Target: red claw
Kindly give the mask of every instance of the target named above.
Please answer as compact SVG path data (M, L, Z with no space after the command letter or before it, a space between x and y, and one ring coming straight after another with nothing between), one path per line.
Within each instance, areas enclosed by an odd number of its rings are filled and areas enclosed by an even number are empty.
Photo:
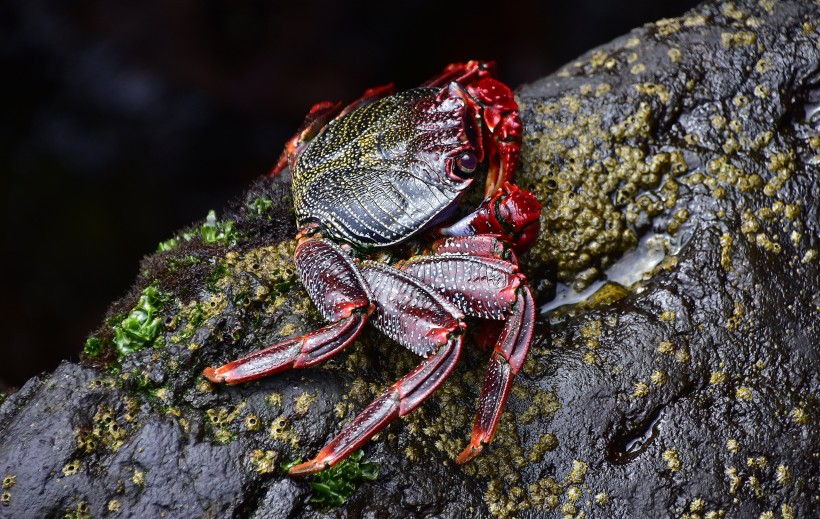
M528 250L533 244L540 232L540 214L543 208L533 194L507 182L494 196L489 203L491 208L488 212L488 219L492 221L492 225L504 229L509 237L516 251L520 252Z
M440 233L444 236L494 235L511 244L515 251L520 253L527 250L532 246L540 231L540 214L542 210L542 206L532 193L521 189L507 181L493 196L484 200L477 210L451 226L440 229Z

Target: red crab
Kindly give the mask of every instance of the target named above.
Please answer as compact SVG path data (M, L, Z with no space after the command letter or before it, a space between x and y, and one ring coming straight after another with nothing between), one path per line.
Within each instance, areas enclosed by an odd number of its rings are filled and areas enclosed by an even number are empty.
M301 475L323 470L354 452L391 421L412 411L446 380L460 357L465 328L465 315L504 322L487 370L469 446L455 459L459 465L470 461L491 441L514 379L523 365L532 339L535 311L531 292L518 268L515 252L527 250L538 235L541 206L533 195L510 184L518 161L522 128L512 90L492 76L493 63L472 61L451 66L419 88L393 94L391 85L369 89L361 99L343 108L341 104L319 103L312 108L301 130L290 140L271 176L289 168L299 231L295 259L298 273L312 301L330 324L318 330L279 343L203 373L212 382L234 384L256 379L281 371L314 365L336 354L352 342L368 320L389 337L424 358L418 366L364 409L312 460L290 468L290 475ZM485 199L473 213L459 219L455 216L460 200L476 174L486 170ZM367 254L387 248L410 257L392 266L367 259Z

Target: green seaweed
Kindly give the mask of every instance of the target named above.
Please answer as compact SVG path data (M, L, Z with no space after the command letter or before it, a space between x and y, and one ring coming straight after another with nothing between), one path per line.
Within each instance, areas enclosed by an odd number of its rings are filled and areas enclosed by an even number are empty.
M239 236L238 232L233 228L234 222L231 220L217 221L215 211L211 210L208 214L205 222L199 229L199 234L205 243L234 243L238 240Z
M159 338L162 327L162 321L159 316L164 306L169 301L170 296L159 291L155 283L144 289L134 309L118 323L114 324L114 342L120 358L139 350L153 343Z
M159 243L158 248L158 252L169 251L175 249L179 244L178 238L174 237Z
M361 461L363 457L363 451L359 450L334 466L315 474L311 483L314 494L311 498L311 502L322 506L339 507L354 494L360 484L366 481L375 481L379 474L378 467L373 463ZM301 463L301 457L281 465L282 474L287 474L290 468Z
M188 242L199 236L205 244L219 244L232 245L236 243L240 237L240 233L235 229L233 220L217 220L215 210L210 210L207 215L204 223L198 227L159 243L158 247L158 251L168 251L176 249L183 241Z
M103 345L102 341L98 338L94 337L89 337L84 345L83 352L86 356L91 357L97 357L102 353Z
M251 203L247 204L248 209L254 214L259 217L268 212L273 206L273 202L271 199L264 197L259 197L255 199Z
M374 481L379 475L378 467L374 463L362 462L363 453L361 449L336 465L315 475L311 484L314 494L311 499L312 503L325 506L336 507L340 506L354 494L360 484L366 481Z

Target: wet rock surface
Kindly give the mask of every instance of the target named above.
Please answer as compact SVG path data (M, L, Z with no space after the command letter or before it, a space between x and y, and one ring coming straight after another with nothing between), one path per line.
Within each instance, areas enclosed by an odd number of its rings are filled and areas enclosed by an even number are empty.
M807 2L747 2L708 3L680 18L652 23L579 58L548 78L518 89L526 138L519 184L535 191L545 205L545 232L524 263L540 301L586 289L580 304L560 306L540 316L537 337L491 447L471 465L458 469L451 460L467 441L487 356L470 347L457 371L430 401L365 446L365 459L380 466L378 480L363 484L341 508L313 504L310 482L281 476L282 465L316 451L380 390L414 366L418 359L373 331L325 365L235 387L215 387L201 377L201 370L318 326L321 320L295 278L289 191L285 182L261 180L226 210L176 235L145 261L131 295L115 303L87 346L83 364L66 363L6 397L0 409L0 477L4 478L0 517L296 517L511 516L578 515L590 517L810 517L818 511L818 345L820 341L819 209L820 104L820 7ZM643 275L628 283L614 274L627 257ZM660 261L641 262L650 241L662 251Z

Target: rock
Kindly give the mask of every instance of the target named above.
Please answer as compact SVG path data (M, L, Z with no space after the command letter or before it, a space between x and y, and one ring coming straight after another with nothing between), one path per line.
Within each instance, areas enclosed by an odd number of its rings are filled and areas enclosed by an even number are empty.
M67 363L6 397L0 409L0 477L4 478L0 516L245 517L521 516L580 515L595 517L807 517L817 514L818 394L820 291L818 211L820 11L815 3L749 1L705 4L682 17L649 24L583 56L551 76L518 90L526 136L519 184L534 191L545 205L545 232L525 260L527 273L548 311L540 316L537 337L492 445L472 464L460 469L451 462L468 437L487 355L469 348L460 367L431 400L364 446L365 460L380 467L377 481L364 483L340 509L313 504L310 481L283 477L282 465L313 454L383 387L411 368L418 359L372 331L336 359L317 367L235 387L215 387L201 377L201 370L317 326L321 321L296 279L291 259L293 227L287 184L262 178L225 211L179 233L144 261L132 293L116 303L86 346L83 364Z

